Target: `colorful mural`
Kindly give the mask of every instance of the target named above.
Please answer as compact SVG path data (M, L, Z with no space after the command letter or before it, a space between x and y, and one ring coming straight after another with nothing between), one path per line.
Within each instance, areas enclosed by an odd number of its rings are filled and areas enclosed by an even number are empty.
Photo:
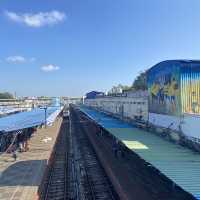
M169 65L166 63L161 63L156 66L150 69L148 73L148 79L149 101L149 112L153 113L164 114L175 115L179 115L180 113L180 90L179 79L180 75L179 68L176 64Z
M181 96L182 112L185 113L196 114L200 114L200 63L195 62L193 63L188 64L190 65L185 65L181 67Z
M177 61L165 61L158 64L151 68L148 72L148 81L149 103L149 111L152 113L164 114L175 115L177 116L185 113L192 114L200 114L200 61L183 61L185 60L180 61L176 60Z

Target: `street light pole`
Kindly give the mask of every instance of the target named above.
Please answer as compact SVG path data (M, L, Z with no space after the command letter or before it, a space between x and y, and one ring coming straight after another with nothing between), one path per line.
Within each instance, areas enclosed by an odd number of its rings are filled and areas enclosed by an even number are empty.
M45 129L47 126L47 107L44 108L45 112Z
M43 107L40 107L40 109L44 109L45 113L45 129L47 126L47 106Z

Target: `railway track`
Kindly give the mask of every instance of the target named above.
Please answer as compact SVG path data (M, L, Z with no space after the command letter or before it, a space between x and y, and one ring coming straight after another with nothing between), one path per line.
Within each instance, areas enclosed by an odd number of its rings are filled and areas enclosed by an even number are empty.
M108 158L115 162L109 154L112 150L112 143L113 138L108 135L101 135L101 139L100 142L97 135L96 138L96 142L90 137L92 133L96 134L97 127L93 124L87 118L74 108L71 108L69 120L64 120L54 150L52 162L48 171L48 180L45 181L44 191L41 200L116 200L120 199L118 195L121 195L123 191L127 192L129 199L135 198L135 191L138 199L194 199L186 196L179 187L171 187L169 180L158 174L158 172L145 165L144 162L135 155L128 152L128 159L122 161L127 163L115 170L116 174L121 177L121 181L127 190L118 190L118 194L114 189L93 147L95 147L96 151L101 151L102 147L105 155L108 153ZM122 168L125 169L130 176L134 177L134 182L128 181L126 172L120 173ZM122 194L121 199L125 199ZM118 161L123 160L120 157ZM109 160L105 163L109 164ZM126 187L126 183L130 184ZM97 144L97 146L93 146L93 145Z
M95 200L112 200L119 199L114 189L98 159L94 150L88 139L84 129L83 128L82 123L84 123L84 120L78 117L75 112L70 112L72 113L71 117L72 125L72 142L73 140L75 167L77 176L77 180L79 183L79 197L80 199Z
M62 125L60 134L55 145L53 159L51 168L49 172L48 181L46 187L46 193L43 199L46 200L63 200L67 199L67 183L68 185L67 177L67 173L68 157L67 140L68 140L67 136L67 132L66 132L69 126L69 122L68 121L64 121Z
M55 145L51 163L47 178L45 182L44 190L41 196L40 200L114 200L119 199L101 164L98 159L94 150L82 126L83 121L79 117L76 113L72 111L70 116L70 120L64 120L61 129L59 136Z

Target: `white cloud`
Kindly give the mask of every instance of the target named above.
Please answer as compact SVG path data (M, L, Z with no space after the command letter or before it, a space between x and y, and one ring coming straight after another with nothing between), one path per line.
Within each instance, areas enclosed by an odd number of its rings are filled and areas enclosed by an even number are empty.
M10 56L5 59L7 62L12 63L22 63L29 62L33 62L37 59L33 57L31 58L26 58L22 56L16 55L14 56Z
M41 67L42 70L46 72L48 72L55 71L60 69L61 68L57 66L52 64L47 64L49 65L45 65Z
M26 62L26 59L22 56L10 56L6 58L6 61L12 63L22 63Z
M54 10L54 11L47 12L31 13L14 13L16 12L5 11L5 15L10 19L13 21L20 23L22 23L28 26L37 28L40 27L47 25L53 25L63 21L66 17L65 13Z

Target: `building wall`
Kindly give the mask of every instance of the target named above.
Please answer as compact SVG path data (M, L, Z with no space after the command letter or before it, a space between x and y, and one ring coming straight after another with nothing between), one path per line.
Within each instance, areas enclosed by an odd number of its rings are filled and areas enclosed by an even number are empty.
M166 61L160 63L156 65L148 71L148 78L147 78L149 97L149 112L152 113L163 114L177 116L181 114L180 85L180 63L173 61Z
M169 128L176 131L179 131L180 125L180 121L181 121L180 117L170 115L166 115L154 113L149 113L149 122L155 125L160 127Z
M181 71L181 99L182 109L182 113L197 114L199 115L200 113L200 62L193 62L195 63L182 64Z
M171 130L178 131L182 131L182 132L188 139L198 143L200 143L200 131L199 133L200 127L200 117L199 115L183 114L183 115L179 117L179 116L166 115L153 113L149 113L149 122L159 127L170 128Z
M183 132L188 138L189 139L195 142L200 144L200 116L188 114L184 114L182 119L181 128Z
M126 117L130 119L135 119L135 117L140 117L138 116L142 115L145 121L149 120L149 122L157 126L158 127L169 128L177 132L182 131L187 138L195 142L200 143L200 116L188 114L184 114L180 116L152 113L148 113L148 103L147 98L143 98L121 97L104 97L106 98L86 99L85 98L84 104L91 107L103 110L116 115Z
M200 114L200 61L165 61L158 64L151 68L148 72L148 79L147 77L148 82L149 102L149 109L150 113L164 114L169 115L178 116L186 113L191 114Z
M138 98L120 97L105 97L103 98L89 99L85 99L84 103L85 105L100 109L111 113L114 114L119 115L122 117L126 117L131 119L135 119L135 117L143 116L142 117L142 119L147 121L148 119L148 102L147 98L141 98L143 97Z
M197 130L200 130L200 61L165 61L158 64L151 68L148 72L148 82L149 104L149 121L154 125L167 128L170 127L170 129L177 131L182 131L186 137L194 141L199 143L200 136L200 132Z

